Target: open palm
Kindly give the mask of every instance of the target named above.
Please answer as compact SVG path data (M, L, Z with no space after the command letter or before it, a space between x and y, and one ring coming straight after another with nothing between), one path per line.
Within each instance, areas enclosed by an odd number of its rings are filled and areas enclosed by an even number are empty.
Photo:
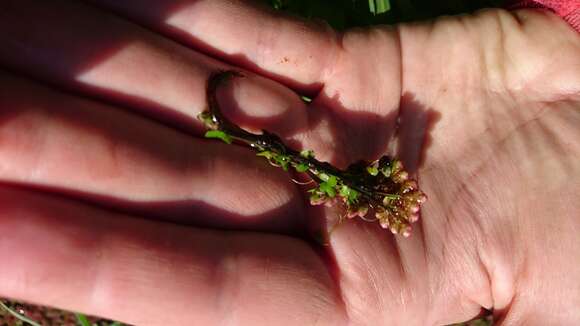
M446 324L470 319L489 308L508 323L568 323L579 320L580 291L575 286L580 278L579 202L580 180L580 37L556 16L540 11L505 12L497 10L417 24L338 32L235 1L90 1L90 5L71 1L2 1L0 11L0 70L0 209L1 295L104 316L136 324L188 325L207 324L418 324ZM220 99L229 117L249 130L269 129L294 146L314 149L319 158L343 167L355 161L396 153L417 176L429 199L410 239L394 237L376 224L359 221L337 224L338 211L309 207L300 188L284 173L268 166L247 149L200 139L202 131L194 116L205 109L205 83L209 74L234 65L255 73L219 90ZM319 247L302 239L321 228L329 230L327 246ZM314 97L313 103L305 104L295 91Z

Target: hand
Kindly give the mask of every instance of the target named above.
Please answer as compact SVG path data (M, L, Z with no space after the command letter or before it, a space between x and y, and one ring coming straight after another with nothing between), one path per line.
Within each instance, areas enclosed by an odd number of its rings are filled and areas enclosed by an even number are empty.
M580 292L575 286L580 278L579 202L580 167L575 159L580 154L580 37L555 16L540 11L485 11L472 16L443 18L433 22L337 33L326 27L289 19L237 1L120 1L93 0L94 4L118 13L122 19L87 5L64 1L46 2L25 0L0 3L0 64L11 71L0 74L0 117L1 189L0 295L113 318L135 324L185 325L226 323L235 324L444 324L473 318L486 307L508 323L568 324L579 319ZM247 69L279 82L256 76L240 79L219 93L230 118L248 129L266 128L283 136L290 143L315 150L319 158L343 166L360 159L372 159L392 148L415 171L429 200L410 240L392 235L374 224L354 220L335 226L336 211L321 212L329 219L329 245L322 250L292 235L303 234L321 211L308 206L287 175L269 167L245 149L202 140L200 125L193 118L205 108L204 83L210 72L229 67L207 55ZM315 98L308 106L286 86Z

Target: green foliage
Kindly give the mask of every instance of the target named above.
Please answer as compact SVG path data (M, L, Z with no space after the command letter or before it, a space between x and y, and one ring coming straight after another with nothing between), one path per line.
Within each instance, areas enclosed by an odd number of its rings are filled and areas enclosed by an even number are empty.
M282 167L286 172L290 163L294 167L297 172L301 173L306 172L310 168L308 164L304 163L298 163L292 162L291 158L287 155L278 154L272 151L264 150L265 151L258 152L257 156L265 157L273 165ZM308 158L314 157L314 153L311 151L302 151L301 156Z
M323 181L328 181L330 177L330 175L321 172L321 173L318 174L318 178Z
M381 24L390 24L407 21L421 20L443 15L471 12L481 8L501 6L506 0L472 0L468 1L452 0L440 0L436 1L430 0L350 0L268 0L267 2L276 9L295 14L303 17L321 19L327 22L332 26L340 30L351 27Z
M256 154L257 156L264 157L269 160L271 160L275 154L273 152L269 151L261 151Z
M369 10L373 15L382 14L390 10L390 1L388 0L368 0L369 4Z
M314 158L315 156L314 152L311 150L304 150L300 152L300 156L307 159Z
M286 172L288 169L289 165L291 161L290 157L286 155L278 154L274 152L270 151L262 151L256 154L259 156L267 158L271 164L277 166L282 167ZM305 170L303 171L298 171L301 172L307 171ZM297 168L296 165L295 168ZM307 166L306 169L308 168Z
M379 172L378 165L371 165L367 167L367 171L370 175L375 176L377 176Z
M224 132L219 130L210 130L205 133L205 137L207 138L211 138L220 139L226 143L229 144L233 143L232 142L232 138Z
M328 176L327 180L320 183L319 186L320 191L328 196L328 197L333 198L336 196L336 191L335 187L337 186L337 178L334 176Z
M309 168L310 167L306 164L302 163L300 164L293 165L295 166L293 167L297 170L296 171L301 173L306 172Z
M78 322L81 326L91 326L91 324L87 317L83 314L77 313L75 314Z
M290 162L290 160L287 156L279 155L275 157L276 161L276 162L284 171L288 171L288 166Z
M380 168L380 172L387 178L389 178L391 176L392 172L392 166L390 165L386 165Z
M348 200L347 201L347 202L349 206L351 206L355 205L358 201L359 193L355 190L345 185L342 185L340 189L340 195Z

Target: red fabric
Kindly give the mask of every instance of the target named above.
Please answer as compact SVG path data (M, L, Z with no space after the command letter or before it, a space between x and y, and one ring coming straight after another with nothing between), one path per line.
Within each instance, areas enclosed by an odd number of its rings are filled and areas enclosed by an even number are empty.
M509 2L508 6L509 9L536 8L542 8L551 10L569 23L576 31L580 32L580 0L517 0Z

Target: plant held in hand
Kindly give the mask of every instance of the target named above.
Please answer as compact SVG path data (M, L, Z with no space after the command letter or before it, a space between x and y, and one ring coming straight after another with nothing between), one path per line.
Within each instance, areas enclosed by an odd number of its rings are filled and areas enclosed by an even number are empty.
M336 168L328 163L316 160L313 152L309 150L299 152L286 146L279 137L265 130L260 134L254 134L246 131L234 124L224 117L219 107L216 95L217 87L233 77L242 77L241 73L234 71L226 71L213 74L209 79L207 87L208 110L201 113L198 117L205 125L208 130L205 135L208 138L217 138L229 144L235 141L247 144L258 152L258 156L266 158L271 164L287 171L293 169L300 173L306 173L316 182L317 186L309 190L311 205L324 205L343 204L348 218L360 217L366 221L378 221L383 228L388 229L394 234L411 235L411 224L418 220L421 206L427 199L426 195L418 188L417 181L410 179L400 160L386 156L369 164L361 163L353 164L343 171ZM366 216L374 214L374 218L370 219Z

